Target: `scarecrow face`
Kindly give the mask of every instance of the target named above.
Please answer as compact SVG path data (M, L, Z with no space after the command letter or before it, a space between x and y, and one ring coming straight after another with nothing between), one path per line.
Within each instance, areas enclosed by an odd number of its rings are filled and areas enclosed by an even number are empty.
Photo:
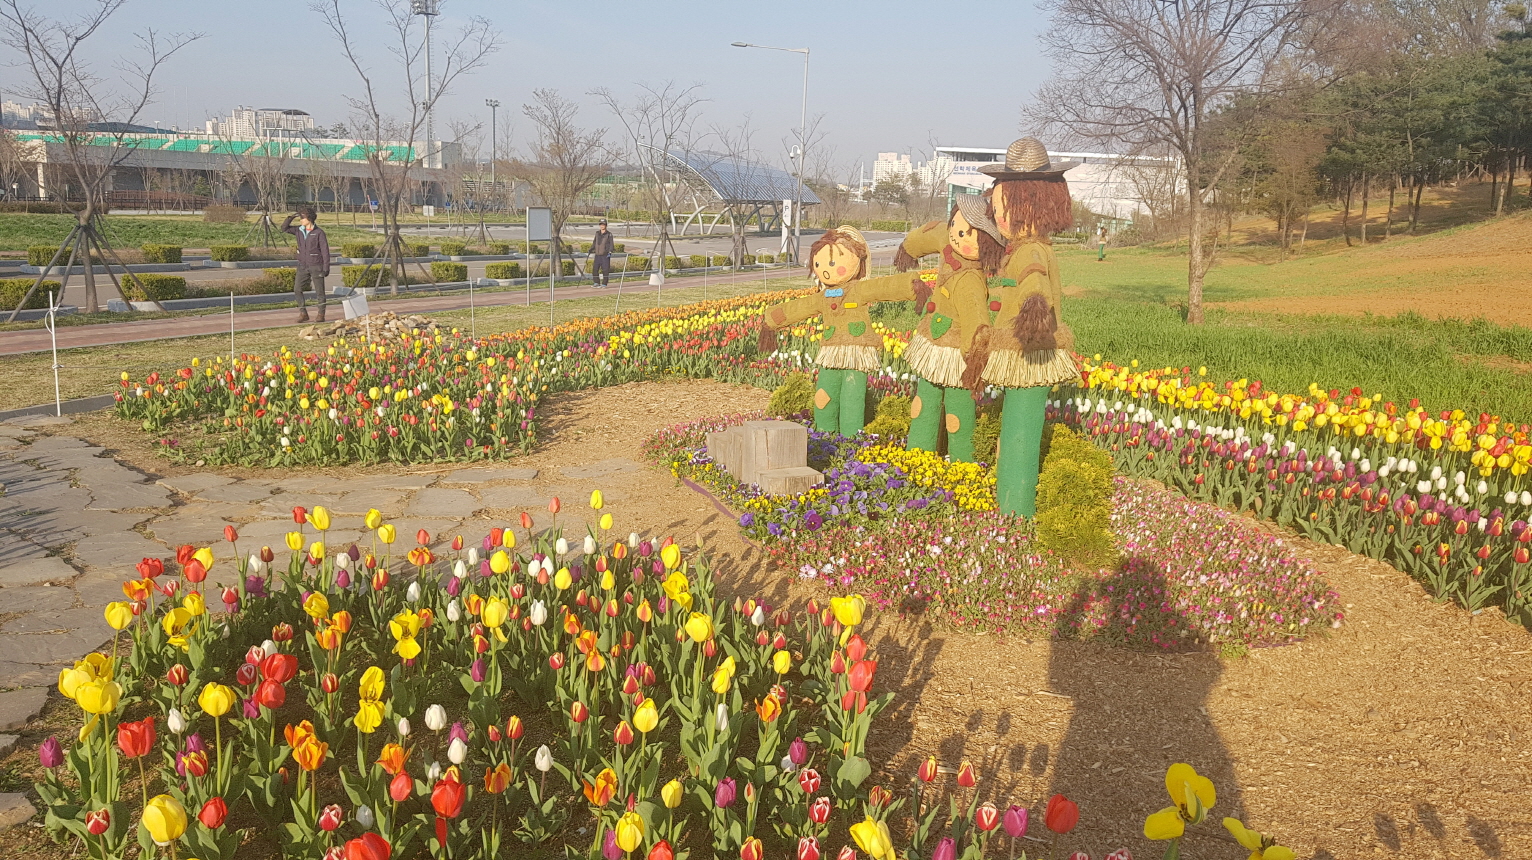
M949 225L949 242L955 253L966 259L973 260L977 259L979 255L978 240L978 229L970 225L960 210L953 215Z
M998 182L993 185L991 203L995 222L1002 235L1008 239L1018 238L1016 233L1009 221L1004 198L1006 187L1004 182Z
M812 270L821 284L828 287L838 286L855 279L861 267L861 261L854 251L842 244L832 244L821 249L812 257Z

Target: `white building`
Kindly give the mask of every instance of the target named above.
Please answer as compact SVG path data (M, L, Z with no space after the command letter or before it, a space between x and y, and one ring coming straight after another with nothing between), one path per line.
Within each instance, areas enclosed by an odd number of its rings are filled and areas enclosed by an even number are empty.
M24 128L33 129L43 126L51 125L52 117L51 113L44 105L25 105L7 100L0 103L0 124L9 128Z
M1136 213L1146 208L1139 196L1131 172L1147 169L1164 169L1174 163L1172 159L1148 156L1127 156L1101 153L1049 151L1050 161L1078 163L1065 174L1072 198L1099 214L1130 221ZM952 166L947 180L949 201L959 193L980 194L992 184L990 177L978 171L983 166L1004 161L1005 148L937 147L936 158L950 158Z
M255 140L311 137L315 127L312 116L303 110L270 108L258 109L241 106L234 110L228 118L221 120L207 120L205 133L226 139Z
M888 182L897 182L905 180L914 170L909 155L892 152L880 152L873 164L873 186Z

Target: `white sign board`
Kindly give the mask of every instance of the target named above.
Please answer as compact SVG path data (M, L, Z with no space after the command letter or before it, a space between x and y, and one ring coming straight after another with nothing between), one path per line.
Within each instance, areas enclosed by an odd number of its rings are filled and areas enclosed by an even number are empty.
M422 205L423 215L428 218L434 217L435 213L435 209L434 205Z
M540 241L550 241L552 237L552 226L551 209L546 207L529 207L527 211L527 222L528 240L533 242Z

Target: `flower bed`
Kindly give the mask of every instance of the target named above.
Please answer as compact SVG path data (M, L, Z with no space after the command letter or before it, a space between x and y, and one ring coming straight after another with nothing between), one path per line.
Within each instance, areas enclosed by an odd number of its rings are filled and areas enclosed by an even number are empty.
M488 860L541 846L562 856L672 860L676 857L840 856L979 856L1003 826L1013 851L1029 826L1056 844L1075 828L1081 811L1062 795L1000 807L980 802L980 778L970 763L924 759L912 778L909 807L872 779L868 734L897 691L878 691L878 661L861 637L866 601L854 594L792 612L741 599L719 600L705 555L689 556L668 539L613 538L611 515L571 542L558 531L496 526L479 541L421 533L404 541L376 510L368 513L364 541L344 547L325 542L334 523L324 508L296 509L285 560L269 548L241 547L233 526L224 533L229 547L181 547L171 565L145 558L104 616L119 633L110 654L93 654L61 672L58 689L80 709L80 732L44 742L39 752L48 832L89 857L309 858L371 860L426 857ZM1161 811L1145 825L1150 838L1175 839L1205 816L1210 796L1184 819Z

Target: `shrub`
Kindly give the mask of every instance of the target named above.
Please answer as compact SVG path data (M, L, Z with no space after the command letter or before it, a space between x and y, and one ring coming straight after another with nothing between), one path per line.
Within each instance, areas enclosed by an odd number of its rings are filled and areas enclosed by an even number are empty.
M984 408L977 414L973 439L976 459L981 462L994 463L998 446L1002 401L994 401Z
M417 258L422 257L426 257L430 255L430 247L428 243L417 243L403 242L402 245L404 256Z
M242 223L246 221L247 212L244 207L226 204L214 204L207 206L204 210L203 221L209 223Z
M682 262L680 256L665 256L665 268L669 270L678 270L682 268Z
M1110 529L1113 470L1110 455L1078 436L1065 425L1053 425L1038 487L1035 524L1038 545L1056 553L1072 565L1092 569L1113 566L1117 556L1115 541Z
M209 248L212 261L227 262L249 261L250 257L249 248L243 245L214 245Z
M709 265L714 266L728 266L732 265L730 256L724 255L713 255L710 259Z
M561 274L564 276L571 276L575 275L575 262L571 260L563 260L561 263Z
M265 270L265 274L257 282L269 282L273 288L270 292L292 291L295 286L296 268L274 268Z
M904 232L908 232L909 228L909 222L902 220L871 220L869 227L871 231Z
M137 284L133 276L122 278L122 288L133 301L161 301L186 298L187 284L185 277L160 274L136 274ZM138 288L141 282L142 289Z
M908 437L911 420L910 415L911 401L909 397L895 395L885 397L878 403L873 421L866 426L866 432L893 439Z
M453 241L441 243L440 250L442 255L450 257L464 255L467 250L467 244L464 242Z
M355 288L392 285L393 281L391 268L385 265L355 265L342 267L342 281L344 286Z
M769 415L780 417L792 416L812 410L815 385L813 378L805 373L792 373L785 380L772 394L767 409Z
M759 254L754 257L758 263L767 264L773 263L775 259L774 255L769 253Z
M629 255L626 259L624 266L626 271L644 271L648 269L650 261L648 257L633 255Z
M455 282L467 280L467 265L459 262L441 261L431 262L431 271L433 280L437 282Z
M488 243L487 250L489 255L503 256L511 253L511 243L500 241L493 241Z
M742 255L742 265L748 266L756 264L757 260L756 255L748 254Z
M613 253L625 253L625 243L614 243L613 248Z
M689 255L689 264L691 268L701 268L707 266L708 264L706 255L692 254L694 255Z
M594 244L590 242L579 243L578 250L582 253L590 253Z
M147 262L151 263L166 264L181 263L183 247L166 244L151 244L142 245L142 251Z
M0 310L9 311L15 309L34 282L33 278L0 279ZM60 281L47 280L43 282L28 300L22 309L42 309L48 306L47 294L51 290L60 290Z
M341 256L353 259L365 259L374 258L377 253L377 246L372 244L357 242L348 242L341 245Z
M523 278L523 270L519 262L498 262L486 264L486 278L506 280Z
M60 246L34 245L27 248L27 260L29 265L38 267L47 266L59 252ZM67 264L67 258L60 260L59 265Z
M526 247L528 248L527 253L530 255L542 254L546 252L545 246L538 244L529 243Z

